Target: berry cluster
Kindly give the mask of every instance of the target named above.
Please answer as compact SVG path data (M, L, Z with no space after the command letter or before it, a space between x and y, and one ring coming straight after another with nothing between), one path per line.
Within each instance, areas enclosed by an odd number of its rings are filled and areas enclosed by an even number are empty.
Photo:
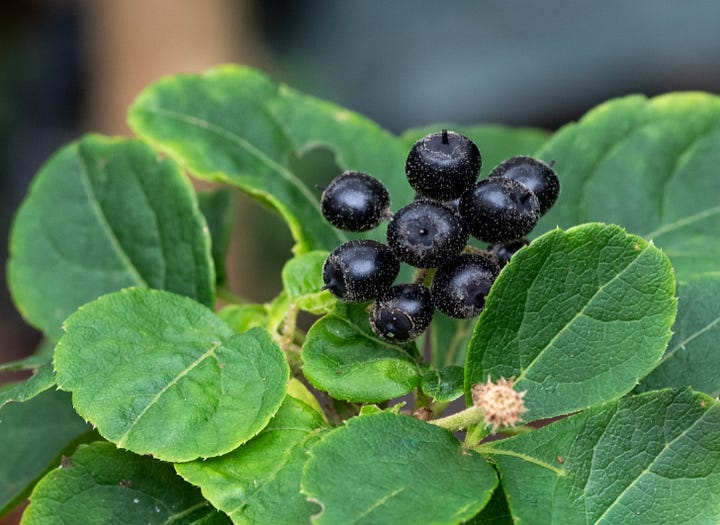
M551 166L532 157L516 156L503 162L485 179L477 182L483 160L478 147L466 137L454 132L444 130L424 137L413 145L406 162L406 177L417 194L414 201L392 214L390 210L390 195L381 182L367 174L354 171L343 172L322 190L321 207L324 216L334 227L353 232L368 231L388 219L387 244L369 240L354 240L341 245L331 252L323 266L324 287L340 300L347 302L375 301L370 312L370 323L374 332L385 339L401 343L416 338L429 326L435 309L455 318L469 318L479 314L494 280L513 254L529 242L524 238L535 226L539 217L553 205L559 193L559 180ZM400 269L401 261L422 270L414 283L393 285ZM470 235L489 244L487 252L468 247ZM431 285L424 285L432 275Z

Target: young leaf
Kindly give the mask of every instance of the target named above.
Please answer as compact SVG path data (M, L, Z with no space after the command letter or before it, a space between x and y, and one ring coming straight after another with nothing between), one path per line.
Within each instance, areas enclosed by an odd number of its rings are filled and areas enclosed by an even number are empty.
M218 316L234 331L239 333L244 332L254 327L265 327L268 323L268 313L267 309L264 305L251 303L249 304L235 304L227 305L218 312Z
M714 400L702 394L689 391L663 390L626 398L594 408L523 435L478 446L478 450L491 456L498 466L511 511L516 522L545 524L630 523L715 523L720 507L720 447L720 405Z
M296 524L309 523L313 507L300 492L300 476L307 456L306 443L317 431L325 426L322 416L306 404L291 397L287 397L274 418L255 438L231 452L220 457L175 465L178 473L189 482L200 487L205 497L215 506L229 515L234 523L254 525L283 523Z
M566 230L554 230L537 239L516 255L504 269L491 290L468 349L465 380L466 392L475 384L491 379L515 377L515 390L526 391L525 400L528 412L523 418L528 421L565 414L619 397L632 389L656 364L662 355L669 340L676 309L672 268L664 254L642 238L625 233L620 227L589 224Z
M142 286L167 290L188 296L208 306L214 304L214 274L206 225L198 207L194 192L174 161L160 158L144 144L133 140L88 136L62 149L41 169L16 217L11 234L8 268L9 284L17 307L30 323L42 330L53 340L59 339L61 322L81 305L103 294L131 286Z
M230 188L223 187L212 191L204 191L197 194L200 209L204 216L209 229L211 240L211 252L214 264L217 284L224 285L227 278L226 271L226 259L231 237L233 217L233 207L232 192Z
M436 401L443 402L449 402L463 395L464 377L464 368L456 366L449 366L439 370L429 370L422 378L421 387L424 393L431 397Z
M716 234L720 228L720 207L716 198L720 190L720 180L715 174L720 158L720 97L702 93L674 93L650 99L640 96L632 96L610 101L595 108L578 122L563 127L537 154L545 160L555 160L555 168L561 180L561 194L556 206L539 222L538 231L553 225L568 227L588 221L600 221L618 224L653 241L670 257L679 280L697 273L719 270L720 249Z
M235 448L258 433L276 412L285 396L289 370L282 351L271 339L267 332L258 327L237 335L217 316L192 300L166 292L146 289L130 289L104 296L78 310L65 323L66 333L55 348L55 366L59 388L73 392L73 402L78 413L95 425L103 437L138 454L150 454L167 461L186 461L223 454Z
M324 285L322 274L322 268L329 252L314 251L294 257L284 265L282 272L282 283L290 302L297 305L301 309L316 314L323 314L328 312L336 302L330 292L322 289Z
M667 387L681 387L690 386L695 390L704 392L713 397L720 395L720 356L717 342L720 336L720 275L705 275L678 284L679 305L677 318L673 327L673 336L659 364L637 387L638 392Z
M21 402L26 401L49 389L55 385L55 375L49 359L47 363L33 371L33 375L25 381L21 382L4 385L0 389L0 408L10 402Z
M302 476L302 492L321 506L321 510L312 520L319 525L345 523L365 524L422 525L457 524L474 516L488 501L497 483L496 473L478 454L461 449L459 442L446 430L412 418L385 412L351 418L345 425L327 434L312 448Z
M82 436L90 434L96 437L89 426L73 410L69 394L52 390L43 393L24 403L10 403L0 409L0 449L2 453L0 464L0 515L4 514L28 496L35 482L47 471L60 463L60 455L71 453Z
M117 449L110 443L99 442L79 447L76 453L59 468L47 474L37 485L31 496L31 503L25 511L22 521L22 525L62 525L70 523L77 525L124 525L138 523L190 525L194 524L221 525L230 524L230 519L212 507L202 497L199 490L185 483L173 470L172 465Z
M415 388L419 383L421 375L417 365L407 350L412 350L413 344L402 347L380 340L371 331L365 306L338 303L334 312L317 321L308 333L302 349L303 369L304 375L314 386L331 394L334 398L350 401L374 403L400 396Z
M285 93L266 77L252 69L233 66L224 66L209 71L202 75L180 75L164 79L146 89L130 108L128 122L136 133L176 159L197 177L231 184L277 210L286 221L297 243L296 252L300 253L316 249L330 250L345 240L345 236L330 226L323 218L319 204L320 192L308 186L287 167L288 158L295 150L286 133L283 115L275 115L270 106Z

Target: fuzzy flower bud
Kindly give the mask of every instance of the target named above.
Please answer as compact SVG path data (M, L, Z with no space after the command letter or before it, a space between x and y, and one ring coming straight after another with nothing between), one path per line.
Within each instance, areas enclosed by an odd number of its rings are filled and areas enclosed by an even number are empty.
M513 390L514 377L508 380L501 378L494 384L488 376L487 383L480 383L473 386L472 391L472 399L475 406L483 411L485 424L492 427L493 434L500 426L513 426L520 421L522 414L527 411L523 399L526 391L518 392Z

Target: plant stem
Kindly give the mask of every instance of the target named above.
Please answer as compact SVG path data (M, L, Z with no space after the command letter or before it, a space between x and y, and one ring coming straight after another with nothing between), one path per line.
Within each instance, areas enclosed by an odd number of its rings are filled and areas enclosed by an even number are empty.
M473 424L483 421L483 412L477 407L473 405L460 412L442 418L429 421L431 423L451 431L458 431L464 429Z

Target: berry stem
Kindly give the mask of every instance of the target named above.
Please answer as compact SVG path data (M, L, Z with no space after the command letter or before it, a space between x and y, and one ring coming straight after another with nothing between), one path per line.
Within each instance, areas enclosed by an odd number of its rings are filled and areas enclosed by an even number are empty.
M482 410L473 405L460 412L441 418L429 421L431 423L454 432L467 428L473 424L482 422L484 415Z

